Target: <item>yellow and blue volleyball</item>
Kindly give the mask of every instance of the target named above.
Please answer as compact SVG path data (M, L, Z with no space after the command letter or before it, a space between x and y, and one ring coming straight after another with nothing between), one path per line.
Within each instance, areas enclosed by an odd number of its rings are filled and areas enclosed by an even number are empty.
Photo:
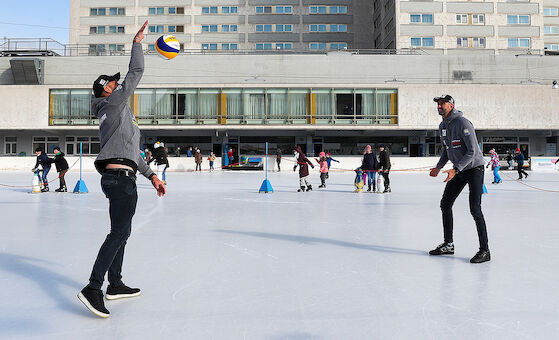
M167 60L175 58L178 54L180 49L180 44L176 37L169 35L164 35L159 37L155 44L155 48L157 52L162 58Z

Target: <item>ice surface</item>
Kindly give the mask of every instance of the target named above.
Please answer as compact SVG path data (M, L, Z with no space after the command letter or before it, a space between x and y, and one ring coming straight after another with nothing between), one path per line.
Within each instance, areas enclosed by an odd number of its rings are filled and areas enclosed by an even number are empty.
M125 256L124 283L142 288L142 297L106 302L112 317L103 320L88 312L75 295L86 284L97 252L108 231L108 202L100 191L98 173L84 174L90 194L29 194L30 188L0 187L1 230L0 243L0 339L428 339L556 339L559 333L559 295L556 284L559 277L559 233L556 210L559 193L538 191L515 182L512 171L501 185L489 185L483 203L493 260L487 264L473 265L467 261L477 250L477 235L467 204L467 188L455 204L455 257L431 257L426 252L442 241L439 203L443 188L442 177L429 178L426 173L392 173L392 194L353 193L353 173L331 173L326 189L318 190L318 173L311 174L315 192L297 194L298 180L296 173L273 173L268 177L276 192L272 194L257 194L264 175L256 172L216 173L169 173L168 195L160 200L146 179L138 179L139 202ZM525 182L541 188L559 190L559 173L533 173ZM31 184L31 173L1 172L0 184ZM72 188L78 178L71 173L67 181Z

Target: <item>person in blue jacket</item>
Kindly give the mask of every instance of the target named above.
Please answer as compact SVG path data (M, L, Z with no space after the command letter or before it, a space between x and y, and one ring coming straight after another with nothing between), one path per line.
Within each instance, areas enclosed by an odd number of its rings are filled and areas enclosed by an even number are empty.
M328 169L329 170L331 166L331 162L333 161L339 163L339 161L332 158L330 153L328 151L326 154L327 165ZM329 178L329 171L326 176L326 178Z
M522 175L526 176L523 178L527 178L528 177L528 173L527 172L523 170L524 161L525 159L523 154L519 148L517 148L516 151L516 156L514 157L514 161L515 159L517 163L517 171L519 176L518 180L522 180L523 179Z
M37 157L36 163L33 169L33 173L37 170L39 166L41 166L43 171L42 177L43 187L41 190L43 192L48 192L49 190L47 175L50 170L53 159L50 159L45 152L44 153L42 149L43 148L39 147L35 150Z

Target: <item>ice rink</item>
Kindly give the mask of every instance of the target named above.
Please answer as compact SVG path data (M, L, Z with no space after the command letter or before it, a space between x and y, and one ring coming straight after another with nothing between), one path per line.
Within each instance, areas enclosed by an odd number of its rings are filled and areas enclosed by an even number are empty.
M138 179L139 203L126 251L123 276L125 284L143 289L141 297L105 302L112 315L107 319L96 318L75 296L87 284L92 264L109 229L108 202L100 190L98 173L85 173L89 194L29 194L30 188L0 187L1 230L0 245L0 339L271 339L556 339L559 335L559 234L557 208L559 193L536 190L513 181L515 173L509 172L502 185L491 185L490 173L485 172L489 193L483 197L483 210L487 221L492 262L475 265L468 262L478 249L476 230L467 205L467 188L457 201L454 210L456 255L445 257L430 257L427 252L443 240L439 205L444 177L430 178L427 173L392 173L392 194L353 193L353 173L331 173L326 189L318 189L318 172L311 173L314 192L298 193L297 173L269 174L275 194L258 194L263 172L168 173L168 195L159 199L146 179ZM525 183L550 190L559 190L559 173L532 173ZM0 172L0 184L30 185L31 172ZM77 179L75 172L67 176L72 189Z

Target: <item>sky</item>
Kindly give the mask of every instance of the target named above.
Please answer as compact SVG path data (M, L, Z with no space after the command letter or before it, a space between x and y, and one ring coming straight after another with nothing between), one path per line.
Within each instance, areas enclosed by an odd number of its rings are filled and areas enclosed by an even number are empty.
M11 38L52 38L63 43L68 43L69 37L69 0L53 0L49 1L41 0L18 0L14 1L9 1L9 4L3 4L0 14L0 45L4 37ZM47 27L38 27L40 26L49 26Z

